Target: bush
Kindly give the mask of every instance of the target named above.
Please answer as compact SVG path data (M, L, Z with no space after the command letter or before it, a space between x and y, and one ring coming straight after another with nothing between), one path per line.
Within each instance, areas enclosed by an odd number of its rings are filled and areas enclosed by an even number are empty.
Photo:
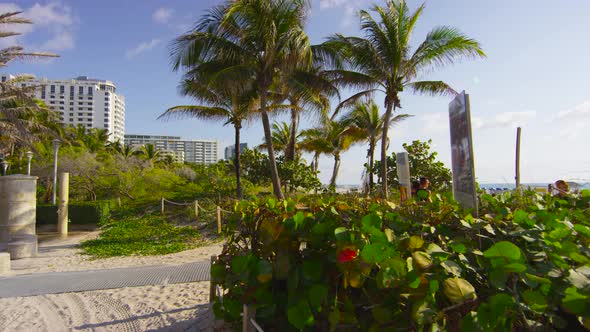
M92 201L88 202L73 202L68 205L68 215L69 219L72 224L92 224L99 225L107 222L110 216L111 208L111 201ZM51 224L57 224L57 206L46 204L38 204L37 207L36 222L38 225Z
M242 303L256 307L256 319L265 330L290 330L432 331L437 330L470 331L580 330L590 319L590 191L583 191L581 195L565 200L529 192L522 196L507 194L496 196L482 195L481 219L461 210L449 196L434 195L432 204L420 205L413 203L400 207L368 199L344 199L336 197L317 197L279 202L273 199L240 202L236 206L235 221L240 233L229 238L226 250L211 267L212 280L224 289L223 302L216 300L214 307L216 316L239 323Z
M82 242L81 245L85 253L98 258L117 256L140 255L160 255L178 252L196 247L198 243L199 235L198 231L191 227L178 227L169 223L161 216L154 214L138 217L128 217L108 223L100 234L99 238Z

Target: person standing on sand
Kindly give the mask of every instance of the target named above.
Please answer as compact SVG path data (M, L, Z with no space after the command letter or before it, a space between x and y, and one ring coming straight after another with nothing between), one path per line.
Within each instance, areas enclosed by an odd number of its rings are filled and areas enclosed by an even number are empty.
M416 196L418 201L429 202L431 202L430 192L429 188L430 184L430 180L426 177L421 177L419 183L419 187L417 191L416 192Z

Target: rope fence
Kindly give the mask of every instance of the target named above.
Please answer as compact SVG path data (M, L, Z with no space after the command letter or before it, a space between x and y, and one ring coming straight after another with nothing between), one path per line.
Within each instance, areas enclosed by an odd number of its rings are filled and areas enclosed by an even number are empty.
M164 216L165 212L165 204L168 203L177 206L193 206L196 220L198 221L199 217L199 211L207 214L212 213L216 213L217 223L217 229L219 235L222 231L222 217L221 212L231 214L234 212L223 209L218 205L214 210L207 210L202 207L197 200L193 202L184 203L171 201L162 197L161 200L161 212Z

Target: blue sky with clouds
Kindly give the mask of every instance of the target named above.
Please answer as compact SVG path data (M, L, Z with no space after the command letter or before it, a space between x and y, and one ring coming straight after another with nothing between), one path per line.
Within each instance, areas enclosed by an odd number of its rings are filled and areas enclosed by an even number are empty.
M429 74L427 78L444 80L457 90L465 90L471 95L471 103L476 170L479 182L511 182L514 176L514 146L516 126L523 126L522 157L522 177L524 182L545 182L560 178L590 180L590 99L589 78L590 74L588 32L590 28L590 2L582 0L552 1L514 1L430 0L415 32L413 41L416 45L432 27L451 24L481 42L488 56L485 60L466 61ZM61 79L85 75L114 81L126 99L126 132L130 133L179 135L188 138L218 139L223 149L233 141L233 130L220 124L193 120L160 122L154 119L170 106L191 102L176 93L179 74L171 72L168 58L170 42L181 33L187 31L206 9L219 2L214 0L142 1L39 1L0 2L0 11L24 10L24 16L34 20L36 25L14 28L24 34L17 38L2 38L0 48L17 42L31 49L57 52L62 56L52 61L12 63L1 72L30 73L40 77ZM401 143L432 138L441 160L450 165L450 149L448 126L448 98L435 98L403 94L401 112L416 115L392 130L390 151L401 151ZM358 19L355 14L359 8L368 8L373 1L359 0L313 0L307 30L313 42L318 43L331 33L358 34ZM360 144L344 154L338 183L343 184L359 183L367 148ZM251 147L262 141L261 125L252 122L244 131L243 138ZM321 179L328 182L333 161L326 156L320 161ZM410 5L415 8L421 2L409 0ZM303 126L312 126L311 120L304 120ZM382 105L382 96L376 96L378 104Z

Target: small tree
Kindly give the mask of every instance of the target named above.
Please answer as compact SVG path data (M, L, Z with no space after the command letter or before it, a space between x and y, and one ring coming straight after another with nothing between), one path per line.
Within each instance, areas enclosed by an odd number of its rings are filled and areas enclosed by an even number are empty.
M418 181L420 177L429 177L432 189L436 191L447 191L452 189L452 175L450 170L445 166L443 162L437 160L438 153L431 150L432 139L425 142L419 140L415 140L410 144L404 143L403 147L409 156L410 173L412 181ZM399 181L397 171L396 155L394 152L391 157L388 157L388 182L390 186L394 188L399 186ZM379 182L382 183L382 180L379 174L381 164L378 160L370 171L379 177Z

